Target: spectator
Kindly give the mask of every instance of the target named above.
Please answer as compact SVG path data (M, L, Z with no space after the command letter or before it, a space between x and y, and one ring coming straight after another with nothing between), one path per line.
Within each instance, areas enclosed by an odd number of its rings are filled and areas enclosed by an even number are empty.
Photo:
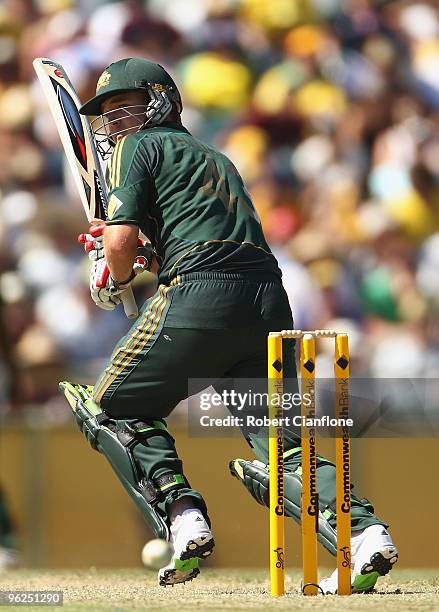
M90 97L96 77L109 62L130 55L148 56L178 74L185 101L185 123L193 133L220 146L233 158L248 184L266 232L283 266L297 325L320 329L341 318L369 342L362 368L374 368L383 349L393 355L399 333L411 345L438 352L437 334L429 335L432 318L438 310L439 172L437 126L439 103L439 21L437 3L426 1L316 0L262 3L257 0L150 0L145 7L132 1L72 3L8 0L0 11L0 294L4 307L4 318L17 354L23 357L20 403L45 402L56 394L58 375L92 380L100 367L100 360L128 324L121 312L103 314L95 309L88 298L86 264L74 236L86 226L64 160L58 137L30 63L35 56L46 55L62 62L84 99ZM74 279L75 292L66 289L65 278ZM151 292L153 278L136 291ZM102 343L91 341L97 328Z

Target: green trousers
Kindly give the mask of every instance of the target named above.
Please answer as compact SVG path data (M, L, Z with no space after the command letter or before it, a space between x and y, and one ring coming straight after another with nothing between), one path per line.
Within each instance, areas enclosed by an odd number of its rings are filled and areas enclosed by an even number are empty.
M122 420L138 419L149 423L166 418L180 401L212 384L219 393L242 379L265 380L267 375L267 332L293 328L293 320L288 300L280 279L272 275L249 273L213 273L194 273L177 277L169 286L159 286L156 294L146 301L138 318L129 332L117 345L107 366L95 385L94 399L111 418ZM153 479L169 473L184 474L172 437L157 428L157 433L140 442L133 451L144 478ZM335 496L335 466L328 461L320 460L317 472L321 510L332 516ZM268 437L266 427L243 429L243 434L258 459L268 464ZM383 523L371 513L371 506L353 497L352 525L356 530L375 523ZM297 386L293 340L285 340L284 345L284 376L293 391ZM164 497L161 506L165 513L170 502L182 496L191 496L206 514L205 502L199 492L187 486ZM285 452L293 450L288 461L295 469L300 463L300 438L292 432L285 430Z

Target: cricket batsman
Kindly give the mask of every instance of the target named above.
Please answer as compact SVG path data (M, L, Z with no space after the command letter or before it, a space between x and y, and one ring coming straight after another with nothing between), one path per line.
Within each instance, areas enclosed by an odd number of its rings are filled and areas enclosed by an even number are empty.
M266 241L252 201L235 166L225 155L194 138L181 123L182 100L174 80L160 65L140 58L127 58L109 65L98 79L96 95L82 106L81 114L97 117L91 123L101 157L109 157L107 179L109 195L108 220L93 224L85 244L93 262L90 281L91 295L97 306L109 310L116 307L123 292L139 272L149 268L158 274L158 291L144 303L132 328L119 342L93 388L65 382L60 385L75 414L77 423L93 447L104 454L157 537L170 540L174 551L170 563L158 571L159 584L165 586L188 581L199 575L199 562L213 553L214 543L207 508L201 493L191 487L165 420L179 402L188 396L188 379L211 379L217 391L224 390L232 379L265 379L267 370L266 340L269 330L293 329L293 319L278 264ZM352 494L352 587L355 592L371 590L379 576L387 574L397 559L397 551L388 533L387 524L375 516L371 503ZM268 430L254 428L243 432L256 457L256 461L234 460L229 464L232 474L239 479L259 503L268 506ZM335 465L321 457L317 460L321 513L324 518L319 529L318 539L332 554L336 554ZM300 523L301 461L300 438L285 430L285 512ZM296 378L293 340L285 345L285 376ZM325 593L336 590L337 578L335 573L320 584ZM139 243L139 232L150 240L150 249Z

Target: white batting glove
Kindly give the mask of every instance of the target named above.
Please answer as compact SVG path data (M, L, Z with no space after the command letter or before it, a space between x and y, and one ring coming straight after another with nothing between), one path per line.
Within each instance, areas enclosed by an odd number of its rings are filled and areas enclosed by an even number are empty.
M119 294L127 287L121 288L116 288L104 258L100 258L92 263L92 266L90 274L90 291L92 299L97 306L105 310L113 310L121 301Z
M97 261L104 257L103 235L106 223L102 222L97 224L92 224L89 228L89 233L83 233L78 236L78 242L84 245L84 249L92 261Z

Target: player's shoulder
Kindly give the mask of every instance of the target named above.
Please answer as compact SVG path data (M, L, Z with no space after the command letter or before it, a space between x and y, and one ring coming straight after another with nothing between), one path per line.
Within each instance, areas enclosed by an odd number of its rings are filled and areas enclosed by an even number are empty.
M144 178L148 175L154 174L161 161L162 156L160 151L152 142L147 140L143 132L129 134L118 140L115 146L107 167L107 181L114 187L131 182L136 182Z
M156 160L157 156L160 156L160 146L156 139L150 137L146 130L136 133L128 134L117 143L113 153L113 158L121 158L123 164L131 163L135 160L139 162L143 160L147 161Z
M117 142L114 152L119 148L123 150L124 155L133 152L138 149L140 150L145 147L141 146L145 140L146 133L142 131L140 132L132 133L125 136Z
M176 144L185 142L186 147L193 138L186 129L177 129L166 126L157 126L157 127L146 129L135 133L129 134L123 138L124 144L123 143L124 154L129 155L135 152L140 156L145 155L147 156L154 155L163 150L170 141ZM184 142L182 138L185 138Z

